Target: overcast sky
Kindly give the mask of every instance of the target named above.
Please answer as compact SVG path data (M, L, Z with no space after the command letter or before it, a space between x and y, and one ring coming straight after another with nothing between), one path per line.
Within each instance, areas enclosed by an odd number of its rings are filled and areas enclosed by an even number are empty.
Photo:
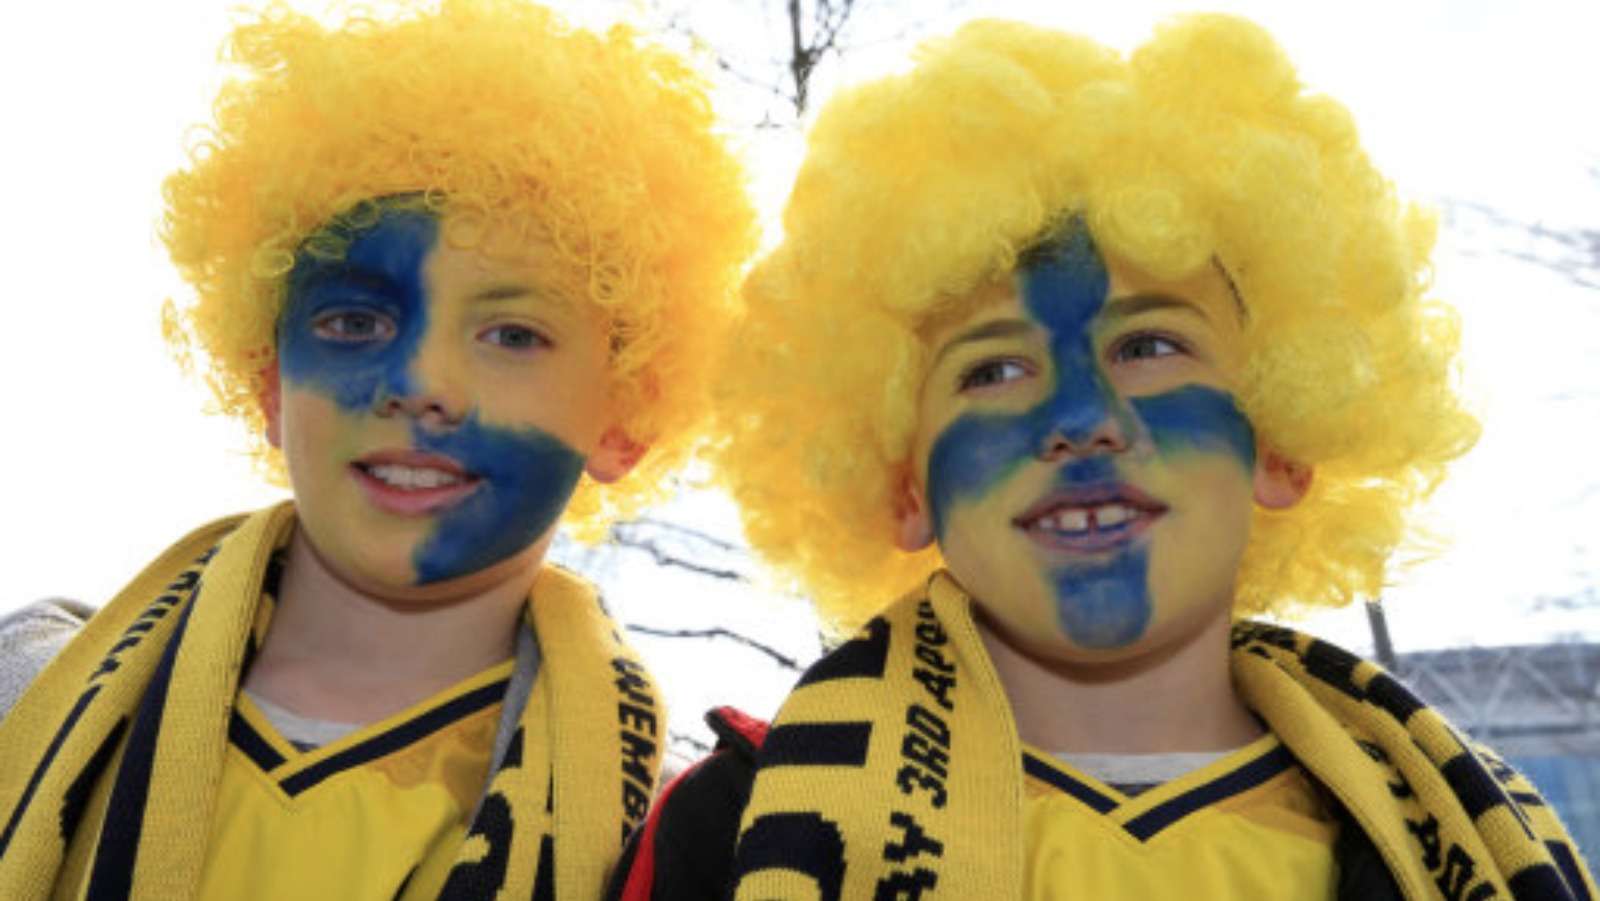
M229 21L228 5L214 0L0 3L0 160L11 182L0 230L0 259L9 289L0 353L6 404L0 470L10 474L0 545L0 612L50 594L100 603L182 532L209 519L281 497L250 474L233 424L201 414L205 392L178 376L158 336L162 299L183 294L153 236L162 176L180 162L184 130L202 120L218 76L214 53ZM1404 576L1389 596L1399 638L1406 646L1534 640L1570 633L1594 622L1532 606L1537 599L1595 597L1600 504L1591 450L1600 420L1600 291L1515 257L1542 247L1513 233L1469 229L1459 222L1447 227L1438 273L1439 292L1463 308L1469 351L1467 376L1485 412L1489 432L1437 504L1437 521L1453 538L1452 551ZM1309 82L1350 105L1377 160L1410 194L1483 204L1519 221L1555 229L1600 229L1600 118L1590 114L1600 75L1595 5L1559 2L1324 2L1234 2L1202 5L1250 13L1279 35ZM1136 43L1160 12L1201 5L1145 2L1025 3L994 0L925 23L937 32L979 12L1053 22L1126 46ZM865 18L857 23L865 48L823 73L819 90L905 58L895 23ZM794 157L794 133L770 130L752 147L762 168L763 204L774 213ZM748 46L780 34L728 15ZM1351 630L1358 621L1347 613L1326 628Z

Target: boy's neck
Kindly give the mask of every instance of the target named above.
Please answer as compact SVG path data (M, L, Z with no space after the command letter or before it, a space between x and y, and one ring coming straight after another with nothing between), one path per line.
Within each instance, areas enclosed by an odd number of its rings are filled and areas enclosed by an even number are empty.
M528 596L540 566L542 554L509 567L501 578L471 586L470 590L425 601L399 602L365 593L337 577L310 545L303 530L297 530L291 542L269 631L247 675L245 688L301 716L365 724L394 714L510 657Z
M1229 621L1225 616L1190 633L1185 639L1125 661L1113 663L1067 663L1045 660L1018 647L979 614L978 628L1008 697L1023 741L1049 752L1088 754L1154 754L1232 750L1261 737L1264 728L1239 698L1231 681L1229 658Z

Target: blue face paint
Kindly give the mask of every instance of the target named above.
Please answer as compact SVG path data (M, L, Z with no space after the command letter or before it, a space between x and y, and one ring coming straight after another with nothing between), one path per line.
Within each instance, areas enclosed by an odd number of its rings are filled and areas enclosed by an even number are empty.
M327 260L302 251L287 280L287 305L278 329L279 369L287 387L328 397L352 424L378 413L383 399L409 397L426 390L416 371L438 301L430 297L425 268L438 243L439 223L431 213L409 209L390 209L356 225L351 217L333 222L328 230L349 243L343 259ZM561 441L538 428L484 424L474 404L456 424L429 428L414 420L409 433L413 451L450 457L478 481L474 492L435 513L432 533L412 551L412 560L418 585L442 581L479 571L520 553L547 531L561 515L583 472L585 458Z
M338 220L329 229L351 239L343 260L324 260L302 251L288 277L286 309L278 327L278 350L281 373L290 383L315 390L333 399L340 408L349 411L369 406L377 395L404 397L412 393L411 368L429 323L424 267L440 233L436 217L423 211L393 210L381 213L378 221L357 234ZM336 314L371 316L395 323L397 332L387 341L331 341L317 336L315 325L320 318Z
M1110 383L1095 350L1094 327L1109 293L1110 276L1083 223L1076 221L1020 269L1015 279L1026 310L1047 333L1054 381L1048 396L1031 408L1017 413L974 413L960 417L941 432L930 451L926 489L937 536L944 543L952 511L986 496L1020 467L1039 458L1056 435L1085 449L1109 423L1129 442L1146 436L1163 456L1196 452L1227 453L1247 468L1254 465L1254 434L1230 394L1202 385L1189 385L1161 394L1124 400ZM1148 544L1130 544L1102 559L1063 567L1054 573L1058 620L1070 639L1086 648L1111 649L1136 641L1148 627L1154 612L1149 586ZM1121 483L1114 454L1090 453L1065 462L1057 473L1061 486L1081 489L1110 488Z
M1154 611L1148 592L1148 551L1142 548L1135 551L1123 551L1100 563L1071 565L1055 573L1058 602L1057 616L1065 634L1081 647L1098 650L1109 650L1125 646L1137 640L1148 628Z
M1252 427L1230 394L1206 386L1190 385L1166 393L1130 399L1131 404L1161 453L1168 455L1184 452L1223 452L1235 457L1248 472L1255 466L1256 442Z
M586 466L583 457L556 438L535 428L511 429L482 425L475 415L453 431L439 436L412 428L417 448L463 461L483 479L477 491L443 513L432 536L417 551L414 558L420 584L434 582L482 570L527 548L559 519Z
M930 452L928 479L929 500L937 534L943 539L948 513L958 504L982 497L1024 463L1037 457L1055 431L1080 444L1109 417L1127 417L1113 389L1106 383L1095 358L1091 328L1109 291L1110 277L1086 230L1076 223L1049 250L1049 256L1018 272L1019 289L1030 315L1047 329L1056 383L1050 395L1030 409L1014 414L973 414L959 418L941 434Z

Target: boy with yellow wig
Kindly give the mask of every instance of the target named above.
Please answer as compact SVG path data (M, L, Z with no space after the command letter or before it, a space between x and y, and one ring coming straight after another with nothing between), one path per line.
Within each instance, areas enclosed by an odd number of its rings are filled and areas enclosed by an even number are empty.
M225 87L189 165L167 181L163 240L197 298L168 321L178 355L202 368L222 409L255 427L270 465L286 467L294 502L205 526L171 548L89 621L32 682L0 727L0 898L20 899L595 898L653 791L665 719L650 678L584 581L542 562L560 520L592 533L656 495L703 431L705 368L755 230L740 168L716 132L703 81L682 61L623 28L591 34L521 0L450 0L353 16L333 27L276 7L232 34L228 56L244 72Z
M612 889L623 898L1452 898L1593 898L1596 889L1555 816L1523 778L1458 733L1381 670L1312 637L1243 617L1376 595L1410 508L1478 434L1451 387L1458 334L1449 312L1424 296L1434 227L1372 168L1341 105L1305 90L1274 40L1244 20L1202 15L1173 21L1126 58L1079 36L985 20L925 48L911 72L841 94L820 113L785 216L784 242L747 281L748 315L731 344L722 390L728 437L720 461L755 548L814 597L827 620L858 631L802 677L769 729L723 713L712 720L731 748L671 786Z

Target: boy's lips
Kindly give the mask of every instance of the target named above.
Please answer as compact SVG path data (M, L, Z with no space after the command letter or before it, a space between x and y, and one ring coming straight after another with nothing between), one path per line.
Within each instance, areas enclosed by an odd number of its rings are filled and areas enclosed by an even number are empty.
M389 513L402 516L425 516L457 503L477 490L482 478L471 473L452 458L436 454L405 450L387 450L367 454L350 464L350 470L356 483L373 505Z
M1118 483L1063 488L1053 492L1038 501L1012 520L1014 526L1024 531L1031 540L1049 549L1080 553L1091 553L1109 550L1130 542L1145 532L1168 509L1165 505L1130 485Z

